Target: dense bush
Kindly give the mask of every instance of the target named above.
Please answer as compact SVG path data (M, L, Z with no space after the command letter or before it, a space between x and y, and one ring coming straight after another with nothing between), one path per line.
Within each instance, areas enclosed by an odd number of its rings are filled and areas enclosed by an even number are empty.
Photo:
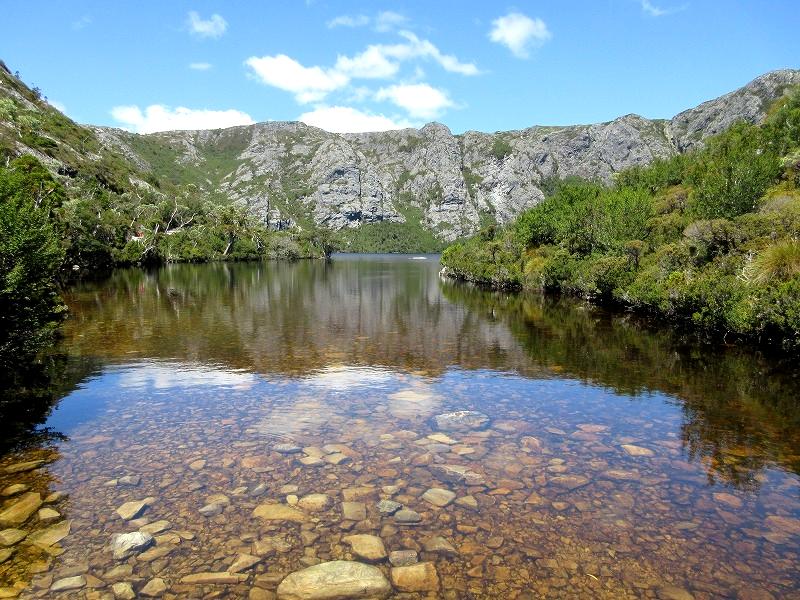
M32 355L51 340L62 313L62 305L58 295L56 277L63 258L63 250L59 242L59 236L50 216L65 198L62 189L36 159L24 157L10 162L8 167L0 166L0 364L7 373L15 366L29 361Z
M724 133L707 140L705 148L619 173L611 187L584 181L545 182L546 199L506 227L455 244L444 251L442 262L453 276L498 287L556 290L600 301L617 303L707 331L767 341L777 341L787 348L800 346L800 115L800 90L795 90L774 105L764 125L736 124Z

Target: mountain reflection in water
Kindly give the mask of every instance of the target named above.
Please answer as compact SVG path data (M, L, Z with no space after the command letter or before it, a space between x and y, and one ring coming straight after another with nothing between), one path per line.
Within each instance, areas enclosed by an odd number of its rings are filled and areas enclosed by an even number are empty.
M91 573L101 579L113 566L104 545L126 526L108 516L125 500L155 497L152 519L170 519L176 529L199 530L155 562L136 562L143 582L157 574L180 589L180 578L194 571L225 571L223 544L242 551L251 543L253 491L263 482L272 501L284 500L283 486L298 486L298 494L324 491L336 498L352 487L374 486L363 530L381 536L389 549L414 548L435 564L443 587L482 597L516 597L527 588L547 597L637 597L637 590L676 588L704 597L766 592L782 595L800 592L800 583L792 566L800 549L800 416L797 376L792 367L742 349L700 346L670 331L570 300L491 292L439 279L437 258L347 256L330 262L176 265L153 271L119 270L107 281L77 285L66 294L70 312L62 345L53 356L69 365L38 379L39 401L30 403L28 433L11 432L4 438L26 442L0 460L0 488L22 481L44 495L55 488L70 493L56 508L71 520L71 533L61 542L64 552L44 572L72 563L85 543ZM268 529L290 540L294 548L254 570L277 578L302 567L301 557L345 558L337 503L301 543L289 526ZM0 587L17 582L45 585L33 566L44 560L40 547L28 544L0 565ZM389 495L424 515L420 527L404 529L371 511L385 486L399 487ZM436 414L462 409L484 412L492 421L486 429L437 435ZM434 509L419 498L427 487L445 487L476 500L475 512L461 504ZM476 485L441 480L436 464L467 465L485 483ZM207 519L196 512L214 492L231 496L222 516ZM2 476L3 467L39 457L49 464L29 473ZM443 536L458 549L456 556L425 550L425 536ZM112 481L136 472L143 482L130 490ZM251 580L223 589L228 597L246 596ZM296 445L298 454L269 452L275 444Z

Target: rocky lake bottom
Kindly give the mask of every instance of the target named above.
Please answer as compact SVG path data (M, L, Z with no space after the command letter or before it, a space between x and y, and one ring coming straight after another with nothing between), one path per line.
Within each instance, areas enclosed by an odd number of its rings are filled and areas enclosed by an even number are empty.
M74 290L67 299L73 315L65 333L65 352L85 370L44 417L42 433L0 456L0 598L246 598L255 599L394 598L650 598L668 600L727 598L757 600L800 597L800 452L794 379L776 373L767 387L762 359L740 354L708 360L663 334L577 306L552 306L439 282L434 257L424 264L395 258L351 258L325 265L179 267L154 273L134 271Z

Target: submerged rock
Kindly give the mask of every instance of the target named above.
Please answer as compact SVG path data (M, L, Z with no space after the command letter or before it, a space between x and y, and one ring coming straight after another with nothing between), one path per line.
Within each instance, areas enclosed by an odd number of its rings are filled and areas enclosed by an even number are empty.
M396 551L392 551L389 555L389 561L392 566L396 567L409 566L418 562L418 553L414 550L400 550Z
M150 498L139 501L132 501L126 502L116 509L116 513L124 520L131 520L138 517L149 507L151 500Z
M361 521L367 519L366 504L359 502L342 502L342 514L344 520L357 521Z
M482 413L475 411L467 411L465 410L437 415L434 419L438 429L444 431L467 431L481 429L485 427L489 424L490 420L488 416Z
M351 561L331 561L312 566L288 575L280 584L277 589L278 600L336 600L359 599L382 600L388 597L392 592L392 586L378 567Z
M48 461L42 460L35 460L26 462L13 464L3 469L6 474L14 474L26 472L36 469L44 465Z
M332 500L328 495L319 493L307 495L299 499L297 505L305 511L314 512L321 512L327 510L332 504Z
M35 532L28 537L28 543L44 548L52 546L68 536L71 526L71 521L66 520L51 526L43 530Z
M86 584L86 580L84 576L74 576L57 580L50 586L50 591L55 592L69 591L83 588Z
M395 513L394 518L398 523L409 524L413 524L421 522L422 518L420 514L412 510L408 509L402 509Z
M373 535L363 534L345 536L342 541L350 545L354 554L360 558L369 562L379 562L387 559L387 554L382 538Z
M14 503L0 513L0 527L14 527L24 523L41 507L42 503L40 494L35 492L28 492L19 497Z
M131 584L132 583L126 582L120 582L112 584L112 591L116 600L134 600L136 596Z
M289 506L282 504L261 504L254 509L253 516L266 520L283 521L297 522L300 523L308 521L308 517L301 511Z
M422 495L422 499L438 507L445 507L451 503L456 498L456 494L452 491L440 488L430 488Z
M423 562L414 565L394 567L391 571L391 576L392 584L399 590L405 592L415 592L438 591L440 585L437 571L433 563L429 562Z
M247 580L248 576L243 574L238 574L226 572L202 572L185 576L180 579L181 583L194 584L234 584L241 583Z
M273 450L281 454L287 455L294 454L302 452L302 448L293 444L287 443L281 443L273 446Z
M13 484L6 487L0 492L0 496L5 497L9 497L17 495L30 489L30 486L23 484Z
M451 483L463 483L467 485L485 485L485 480L483 476L462 465L442 464L436 464L429 467L431 471L439 480Z
M27 536L27 532L17 529L12 528L0 531L0 547L5 547L12 546L20 542Z
M403 508L402 504L398 502L386 499L385 499L378 502L376 506L378 510L382 515L386 515L390 516L395 514L398 511Z
M154 540L153 536L147 533L137 531L128 533L115 535L112 539L111 548L115 559L121 560L138 553L142 552L154 544Z

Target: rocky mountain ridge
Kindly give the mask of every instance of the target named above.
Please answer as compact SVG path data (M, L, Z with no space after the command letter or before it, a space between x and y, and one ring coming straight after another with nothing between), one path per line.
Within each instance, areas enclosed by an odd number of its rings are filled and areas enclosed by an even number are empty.
M141 135L106 127L90 127L102 149L123 157L135 170L179 184L192 184L205 196L241 202L273 228L321 226L337 230L378 223L416 222L445 242L473 233L488 222L505 223L543 199L548 180L575 176L610 182L615 172L698 147L706 137L722 131L737 121L759 122L770 106L790 86L800 84L800 70L781 70L765 74L740 89L683 112L668 120L652 120L630 114L605 123L571 126L536 126L521 130L489 134L473 131L454 136L446 126L432 122L419 129L353 134L336 134L297 122L268 122L219 130L175 131Z

